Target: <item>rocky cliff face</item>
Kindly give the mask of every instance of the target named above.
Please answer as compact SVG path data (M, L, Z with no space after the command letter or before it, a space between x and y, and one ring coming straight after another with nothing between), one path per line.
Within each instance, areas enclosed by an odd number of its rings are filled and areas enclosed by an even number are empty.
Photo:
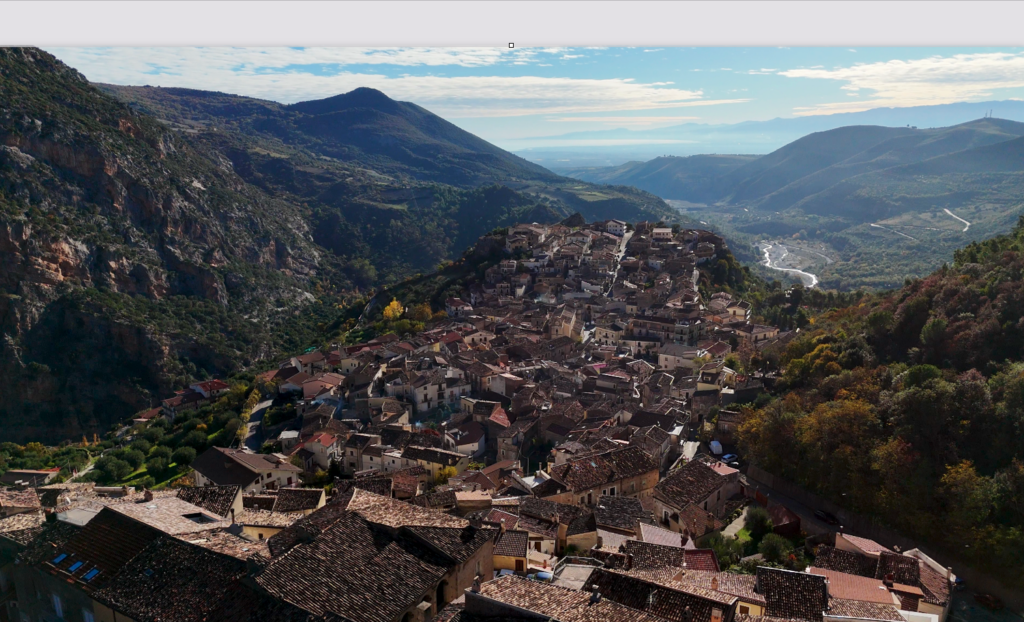
M165 333L158 326L163 302L184 297L225 308L229 312L266 317L278 298L300 303L311 300L310 283L321 274L321 253L313 242L300 206L271 197L240 179L226 158L191 141L93 88L81 75L36 49L0 49L0 333L0 367L8 378L18 378L17 389L0 412L14 438L56 438L95 428L149 403L153 396L169 392L173 360L188 353L210 362L207 374L231 368L211 352L196 351L190 335ZM137 324L115 312L122 301L139 297L150 303ZM82 290L102 292L114 302L106 307L79 303L73 295ZM138 382L110 382L112 367L120 371L135 369ZM63 365L57 353L69 346L78 349L79 365Z

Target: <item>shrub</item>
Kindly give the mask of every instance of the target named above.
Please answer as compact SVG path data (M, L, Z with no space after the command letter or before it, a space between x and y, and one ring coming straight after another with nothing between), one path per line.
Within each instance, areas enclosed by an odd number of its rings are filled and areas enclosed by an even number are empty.
M172 460L177 464L183 466L189 465L196 458L196 450L191 447L183 446L174 451L172 455Z
M137 481L135 485L137 489L151 489L156 483L156 479L148 475Z
M762 539L757 551L768 561L775 563L783 563L792 551L792 545L786 538L774 533L769 533Z
M714 532L703 546L713 549L720 564L723 569L738 562L743 555L743 545L739 540L732 538L727 539L719 532Z
M757 505L753 505L747 511L745 522L745 527L749 530L754 541L758 541L771 531L773 527L770 516L766 509Z
M137 439L129 445L130 449L141 451L144 455L148 454L152 447L152 443L144 439Z

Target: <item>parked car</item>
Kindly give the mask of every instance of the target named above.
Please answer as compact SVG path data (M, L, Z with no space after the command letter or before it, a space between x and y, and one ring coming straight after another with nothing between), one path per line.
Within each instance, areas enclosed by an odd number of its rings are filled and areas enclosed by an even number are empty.
M720 459L721 461L728 464L729 463L737 460L738 456L735 454L730 454L732 453L724 455Z
M816 510L813 515L820 520L830 525L835 525L840 524L838 520L835 516L830 513L826 512L822 510Z

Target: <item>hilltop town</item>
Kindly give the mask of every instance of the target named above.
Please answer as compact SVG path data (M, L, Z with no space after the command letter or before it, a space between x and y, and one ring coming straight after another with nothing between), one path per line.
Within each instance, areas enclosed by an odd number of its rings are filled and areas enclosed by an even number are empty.
M740 455L735 438L750 406L766 398L777 378L772 354L796 336L800 322L772 326L742 294L747 274L735 264L724 238L709 231L612 220L588 224L575 217L554 225L521 224L483 236L470 256L484 257L456 291L443 290L443 306L377 295L350 336L373 324L379 333L366 340L309 349L245 379L203 379L118 426L103 442L81 443L90 458L69 474L67 467L8 469L0 482L0 580L4 601L0 619L76 621L309 620L392 622L545 620L687 622L831 622L835 621L946 622L956 576L917 548L905 551L850 533L828 512L815 512L779 493Z

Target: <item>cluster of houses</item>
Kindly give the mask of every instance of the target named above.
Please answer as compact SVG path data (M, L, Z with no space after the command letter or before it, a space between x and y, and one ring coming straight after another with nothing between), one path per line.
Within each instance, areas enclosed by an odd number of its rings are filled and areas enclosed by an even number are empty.
M722 527L713 512L701 508L738 485L733 474L698 456L657 486L648 498L608 491L587 504L566 496L560 502L525 492L530 480L515 463L500 463L451 480L454 485L431 488L424 468L415 467L339 480L329 495L321 488L246 489L239 485L190 486L156 492L69 483L0 491L0 618L14 622L213 621L459 622L561 620L680 622L944 622L950 606L951 573L916 549L901 553L864 538L841 534L818 546L813 564L802 571L760 566L753 575L724 572L714 550L703 544ZM634 459L608 452L591 463L610 468L622 460L635 481L649 464L628 465ZM572 491L605 486L594 473L576 483L569 468L560 473ZM665 527L644 499L653 497L684 530Z
M945 622L952 574L918 551L897 553L869 540L833 533L819 548L813 566L798 572L761 566L753 576L726 573L709 543L746 501L764 501L733 465L709 456L700 437L728 447L743 412L730 406L755 399L771 378L741 374L724 363L737 347L762 348L789 338L776 329L752 323L750 304L719 293L705 300L698 289L701 263L713 261L725 243L714 233L611 221L581 226L522 224L488 240L508 253L460 297L446 300L447 319L416 335L384 335L362 344L308 351L259 376L263 395L295 405L295 418L262 426L273 453L212 446L193 461L193 486L158 492L57 483L28 474L0 494L0 620L86 622L311 620L338 622L456 622L524 620L738 622ZM217 380L195 384L141 418L201 407L229 389ZM302 475L320 470L338 473L329 489L302 487ZM770 505L778 532L799 528L798 517Z

